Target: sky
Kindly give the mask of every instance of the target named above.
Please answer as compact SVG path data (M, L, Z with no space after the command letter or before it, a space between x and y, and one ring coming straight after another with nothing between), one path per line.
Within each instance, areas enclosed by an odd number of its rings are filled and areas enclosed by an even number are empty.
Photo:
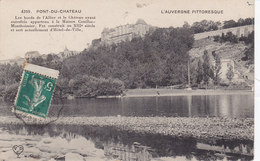
M57 53L62 52L66 46L70 50L83 51L93 39L100 38L102 30L106 27L112 28L121 25L135 23L140 18L146 21L147 24L159 27L175 27L182 26L186 20L189 24L191 24L196 21L207 20L220 21L231 20L229 19L237 20L240 18L254 17L254 9L253 5L247 5L255 2L252 0L172 0L98 0L93 1L87 0L21 0L0 0L0 60L11 59L17 57L24 57L24 54L29 51L39 51L40 54ZM89 28L81 32L46 32L42 33L38 32L10 32L10 21L14 19L15 16L35 16L52 15L50 14L36 14L35 10L47 10L58 9L72 9L81 10L81 14L65 14L63 15L86 16L95 16L96 18L95 28ZM223 10L223 14L163 14L162 11L169 10L205 10ZM22 14L21 9L29 10L33 13L27 14ZM55 16L62 16L62 14L55 14Z

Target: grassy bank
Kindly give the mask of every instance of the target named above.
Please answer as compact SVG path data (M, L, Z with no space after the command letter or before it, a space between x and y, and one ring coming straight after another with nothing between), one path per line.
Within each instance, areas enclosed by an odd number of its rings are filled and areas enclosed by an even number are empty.
M52 123L54 124L79 125L86 125L104 127L114 127L120 130L132 131L135 132L157 134L185 137L193 137L199 139L225 139L229 140L234 139L249 140L253 140L254 136L254 118L248 118L244 119L222 118L217 117L209 118L202 118L172 117L63 117ZM0 123L1 124L23 124L23 122L15 117L2 117Z

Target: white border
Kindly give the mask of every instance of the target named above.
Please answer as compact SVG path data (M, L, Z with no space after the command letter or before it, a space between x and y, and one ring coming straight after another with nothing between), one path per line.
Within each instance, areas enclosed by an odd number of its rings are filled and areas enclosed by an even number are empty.
M260 19L259 21L260 15L260 0L255 0L254 5L255 3L255 46L255 53L254 51L255 57L255 82L255 106L254 110L255 114L254 119L255 119L254 124L255 128L254 149L254 159L255 161L259 161L260 159L260 138L259 140L260 132L260 116L259 118L260 112L259 106L260 104L260 71L259 73L260 65L260 64L257 63L260 61L260 57L259 52L260 52L260 48L258 45L260 41L260 33L259 29L260 25Z
M58 79L59 73L59 71L57 70L52 69L36 65L27 63L26 62L24 66L24 70L25 70L37 73L38 74L46 76L53 78Z

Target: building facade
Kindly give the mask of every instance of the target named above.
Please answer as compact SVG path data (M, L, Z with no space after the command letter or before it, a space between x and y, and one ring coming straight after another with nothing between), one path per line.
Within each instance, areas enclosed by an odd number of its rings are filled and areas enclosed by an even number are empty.
M40 53L37 51L30 51L26 53L25 54L25 58L28 59L36 58L40 56Z
M65 58L79 54L81 52L75 51L73 51L66 48L68 47L65 47L64 51L59 53L58 56L62 58Z
M104 44L113 44L113 43L117 44L123 41L127 41L127 40L131 41L134 37L139 37L137 36L143 37L149 30L149 26L144 20L140 19L139 18L135 24L129 24L118 26L114 28L108 29L110 28L105 28L101 34L101 43Z

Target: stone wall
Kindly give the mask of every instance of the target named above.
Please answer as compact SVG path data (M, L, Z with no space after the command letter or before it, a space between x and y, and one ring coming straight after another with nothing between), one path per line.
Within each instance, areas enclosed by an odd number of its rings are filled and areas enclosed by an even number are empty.
M197 40L209 37L210 36L214 36L218 35L221 36L223 32L225 35L226 33L231 32L235 35L239 36L237 37L246 36L253 31L254 31L254 25L245 25L247 26L242 26L230 28L218 30L214 31L206 32L195 34L194 35L194 39Z

